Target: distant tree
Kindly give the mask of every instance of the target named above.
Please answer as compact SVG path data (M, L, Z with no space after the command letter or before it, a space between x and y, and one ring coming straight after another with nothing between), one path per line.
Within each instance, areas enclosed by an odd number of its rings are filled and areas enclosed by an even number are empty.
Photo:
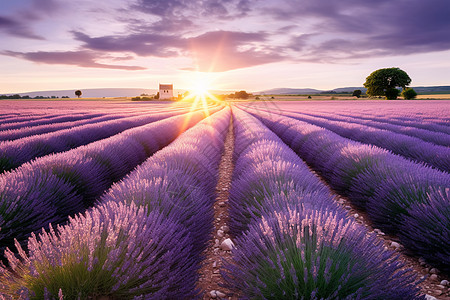
M362 91L358 89L356 90L354 90L352 96L357 96L355 97L360 98L362 93Z
M157 93L154 97L154 99L159 99L160 95L158 91Z
M248 99L250 95L246 92L247 91L241 90L243 91L235 92L235 98L240 99Z
M310 95L306 98L311 99L312 99L312 97Z
M414 89L410 88L407 88L402 91L401 95L404 99L409 100L415 99L417 95L417 93Z
M79 99L82 94L81 90L77 90L76 89L75 94Z
M389 100L395 100L399 93L397 87L404 89L411 83L411 79L406 72L398 68L383 68L385 69L380 69L373 72L366 78L364 85L367 89L367 95L372 96L385 96Z

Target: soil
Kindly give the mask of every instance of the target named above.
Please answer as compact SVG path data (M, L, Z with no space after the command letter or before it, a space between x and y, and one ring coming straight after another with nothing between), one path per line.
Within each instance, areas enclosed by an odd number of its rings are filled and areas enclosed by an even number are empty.
M230 291L223 287L224 281L220 273L222 265L223 259L231 260L231 251L222 251L219 246L225 238L231 238L227 232L221 237L217 234L219 230L228 224L228 202L229 190L231 186L232 173L234 168L232 156L234 151L234 135L232 122L230 122L228 132L226 137L224 150L219 167L219 172L218 183L216 187L216 198L214 206L214 228L213 236L204 253L205 257L204 263L199 272L200 278L197 286L202 292L202 299L212 299L211 291L218 291L226 295L224 298L216 296L215 299L237 299L239 298ZM218 245L215 240L219 241Z

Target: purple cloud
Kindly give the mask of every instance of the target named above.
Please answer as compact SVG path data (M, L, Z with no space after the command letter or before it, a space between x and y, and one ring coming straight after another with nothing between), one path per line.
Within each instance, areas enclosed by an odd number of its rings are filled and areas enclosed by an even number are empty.
M411 54L421 52L430 52L450 49L450 17L450 7L447 0L416 1L392 0L369 1L351 0L334 1L330 0L304 1L300 6L296 1L287 0L278 2L273 8L266 12L279 20L290 20L299 24L300 20L308 21L314 24L309 32L323 37L321 39L307 41L306 46L303 38L297 41L291 40L289 47L305 50L300 55L319 61L325 61L353 58L403 54Z
M24 59L27 60L38 63L72 65L81 67L98 68L116 69L127 70L143 70L147 68L137 66L133 66L115 65L98 63L97 60L99 59L108 58L103 55L98 54L90 51L77 51L55 52L46 52L42 51L34 52L24 52L4 51L0 53L0 54Z
M248 67L280 61L286 59L275 50L267 47L265 51L258 49L258 45L266 42L267 35L264 33L250 33L223 31L215 31L206 33L196 37L188 39L189 48L195 64L199 71L219 72Z
M72 31L73 34L76 40L83 42L83 47L88 49L109 52L131 52L141 56L173 57L179 55L179 53L173 49L182 49L185 44L182 39L176 36L154 34L150 33L138 33L127 35L114 35L98 37L91 37L83 33L76 31Z
M268 47L264 50L258 49L258 46L267 42L267 34L263 33L250 33L226 31L213 31L195 37L185 38L173 35L162 35L147 33L124 35L122 36L118 35L98 37L92 37L80 32L73 32L77 40L84 42L83 48L99 51L110 52L130 52L140 56L171 57L188 56L193 58L195 69L202 71L219 72L269 63L286 59L279 54L280 50Z
M44 40L44 38L32 32L25 23L17 21L15 19L3 16L0 16L0 31L2 31L10 35L23 38L33 39L40 40Z

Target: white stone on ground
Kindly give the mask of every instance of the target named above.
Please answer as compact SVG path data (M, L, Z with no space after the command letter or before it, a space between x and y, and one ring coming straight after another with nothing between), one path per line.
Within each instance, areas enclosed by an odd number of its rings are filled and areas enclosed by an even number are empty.
M220 247L223 250L228 251L232 250L232 249L234 246L234 244L231 239L227 238L228 239L225 239L222 243Z
M438 280L438 276L436 274L432 274L430 277L430 279L435 281Z
M430 295L426 294L425 297L426 300L436 300L438 299Z
M440 285L447 286L449 285L449 281L447 280L442 280L440 283Z
M217 297L224 298L226 295L223 293L219 291L216 291L216 293Z
M220 238L222 238L224 235L224 231L219 229L217 232L217 236Z
M396 242L391 242L391 247L394 247L396 249L400 248L400 244Z

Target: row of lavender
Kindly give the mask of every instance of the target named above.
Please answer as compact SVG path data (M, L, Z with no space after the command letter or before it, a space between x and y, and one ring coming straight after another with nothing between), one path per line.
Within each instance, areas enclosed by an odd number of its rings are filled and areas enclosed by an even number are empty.
M125 131L108 138L66 152L45 156L29 162L10 172L3 173L0 178L0 249L11 246L14 238L22 242L28 237L30 233L45 227L50 223L57 224L66 220L69 215L83 211L92 204L93 200L110 187L112 183L122 179L125 175L155 152L169 144L182 132L192 126L205 117L204 112L195 112L176 116Z
M108 108L108 110L98 110L97 112L87 113L83 111L71 111L73 112L61 111L44 114L36 113L31 115L21 114L10 118L0 119L0 132L5 132L29 128L39 128L40 126L60 124L87 120L98 117L105 117L109 115L124 114L129 116L136 115L150 115L156 113L169 112L173 112L177 110L184 111L190 108L184 105L168 106L170 107L152 105L151 107L138 107ZM19 105L16 109L22 109Z
M95 207L71 219L68 224L30 238L28 244L28 255L20 249L20 259L15 258L11 252L7 252L11 270L2 268L0 278L0 291L7 297L28 296L53 298L76 299L96 298L105 296L117 299L188 299L198 296L196 285L202 252L205 248L212 230L214 193L219 163L230 118L230 110L226 108L187 131L171 144L155 154L102 196ZM169 127L158 132L166 134Z
M383 108L383 114L377 114L373 111L367 111L361 114L354 111L351 112L351 114L339 113L341 115L360 118L361 119L370 120L403 126L414 127L434 131L448 130L450 119L445 108L439 112L434 111L432 112L423 111L412 114L411 112L407 113L401 109L394 108L394 112L389 113L385 113ZM438 103L441 105L435 105L437 104L432 102L423 104L429 106L442 107L442 102Z
M232 251L233 259L225 265L226 270L223 274L230 288L245 299L413 299L420 299L411 270L403 270L403 266L391 251L386 251L374 235L368 235L365 229L348 216L335 200L327 187L321 183L318 177L314 176L300 158L272 132L253 117L233 108L235 137L235 168L230 195L230 229L236 237L236 248Z
M27 122L18 128L12 129L8 129L0 131L0 141L10 141L33 135L38 135L42 134L75 127L90 124L111 120L123 118L130 117L130 114L108 114L108 115L92 117L84 120L67 121L51 123L52 124L34 125L30 124Z
M306 113L302 112L303 115L328 119L328 120L339 121L364 125L380 129L388 130L394 132L418 138L424 141L430 142L437 145L446 146L450 146L450 127L434 123L430 125L429 129L425 129L413 127L410 121L401 125L396 124L391 124L389 120L383 121L377 121L373 120L368 116L360 117L347 114L331 113L319 113L315 112L311 113ZM394 119L394 123L397 123Z
M374 145L391 151L395 153L411 159L418 162L424 162L442 171L450 172L450 144L450 135L442 132L436 135L436 139L447 140L447 146L438 145L430 142L427 142L422 139L398 133L385 129L380 129L370 126L354 123L344 120L333 121L326 116L314 116L303 114L282 112L282 114L308 123L323 127L347 138L364 143Z
M104 116L104 113L97 113L93 114L80 112L78 113L71 113L53 114L49 114L34 116L27 116L21 115L3 119L0 125L0 130L8 130L19 129L25 126L34 126L45 125L62 122L77 121L85 119L89 119L95 117Z
M411 161L374 146L362 144L342 137L326 129L297 120L278 115L252 111L288 145L329 183L331 187L350 199L353 203L362 209L366 210L373 224L386 232L398 235L402 244L416 254L423 257L431 264L447 272L450 271L450 175L446 173Z
M166 112L156 113L149 115L141 115L92 123L76 127L72 127L52 132L25 137L16 140L0 142L0 173L19 167L22 164L35 158L54 153L62 152L103 139L113 136L125 130L184 113L187 111L183 110L175 110ZM58 126L58 123L52 126Z

